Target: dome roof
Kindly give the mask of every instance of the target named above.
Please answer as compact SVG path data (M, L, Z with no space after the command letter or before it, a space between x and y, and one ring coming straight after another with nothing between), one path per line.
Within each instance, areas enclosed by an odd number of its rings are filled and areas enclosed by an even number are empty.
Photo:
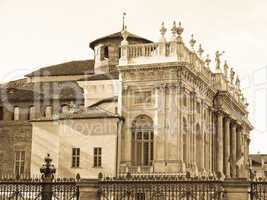
M89 46L90 46L90 48L94 49L95 46L100 42L101 42L114 39L118 39L122 40L123 39L121 33L122 32L117 32L112 34L111 34L97 39L91 42ZM131 33L129 31L129 34L128 39L131 40L135 40L145 43L152 43L152 41L147 39Z

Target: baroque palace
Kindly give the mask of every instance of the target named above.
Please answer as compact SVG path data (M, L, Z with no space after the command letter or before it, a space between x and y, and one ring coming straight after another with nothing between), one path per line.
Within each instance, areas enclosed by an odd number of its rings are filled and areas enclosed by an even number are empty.
M247 103L240 88L240 81L233 69L226 63L221 61L222 52L217 51L213 60L203 55L204 51L201 46L196 44L193 34L187 48L182 35L183 31L181 24L174 23L171 29L172 36L168 41L165 36L167 30L163 23L160 29L160 41L154 42L129 32L125 26L122 31L97 39L89 44L94 53L94 60L74 61L41 68L27 75L23 79L17 80L1 85L0 120L0 174L32 175L38 174L44 158L47 153L51 154L58 176L65 177L73 177L78 173L85 178L96 178L100 172L112 176L116 176L120 174L133 173L151 174L156 173L182 174L188 172L194 175L207 176L215 176L225 178L248 178L250 132L253 128L248 120Z

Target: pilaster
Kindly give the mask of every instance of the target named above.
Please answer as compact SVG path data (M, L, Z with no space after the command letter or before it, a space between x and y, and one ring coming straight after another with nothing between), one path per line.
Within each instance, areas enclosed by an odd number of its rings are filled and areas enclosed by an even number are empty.
M223 172L223 113L221 112L217 112L217 172L219 172L222 176L224 175Z
M230 119L226 116L224 120L224 131L225 129L224 134L225 134L224 137L224 142L225 140L224 147L225 154L224 157L225 173L226 178L230 178L230 161L229 163L230 159Z

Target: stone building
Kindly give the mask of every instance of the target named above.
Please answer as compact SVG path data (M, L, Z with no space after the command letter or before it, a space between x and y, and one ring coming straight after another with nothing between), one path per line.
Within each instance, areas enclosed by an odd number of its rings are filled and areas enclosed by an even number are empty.
M250 163L251 169L254 174L256 178L267 178L267 155L265 154L251 154L249 155L250 159Z
M128 32L125 28L120 32L100 38L90 43L90 48L94 50L94 60L76 61L42 68L28 75L24 79L15 81L2 85L1 106L1 133L5 139L0 141L0 159L9 160L1 169L3 174L8 167L8 172L18 174L29 173L33 174L38 173L39 168L46 153L50 153L54 159L59 176L75 176L78 172L82 177L94 178L101 172L111 175L117 175L121 173L184 173L188 171L192 174L205 176L216 175L226 178L248 177L248 168L249 135L252 127L248 119L247 103L241 91L239 78L226 62L221 64L221 52L216 51L213 71L210 57L203 58L203 50L201 46L195 50L195 40L192 35L188 48L182 36L183 30L180 23L177 27L175 23L171 29L172 36L169 42L165 37L166 29L163 23L160 31L161 37L159 42L154 42ZM16 145L21 149L16 151Z

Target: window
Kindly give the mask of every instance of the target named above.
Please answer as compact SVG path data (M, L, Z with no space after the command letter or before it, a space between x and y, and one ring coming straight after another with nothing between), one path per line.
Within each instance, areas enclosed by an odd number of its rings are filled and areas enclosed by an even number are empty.
M264 171L264 176L267 177L267 171Z
M120 59L121 57L121 48L118 48L118 55Z
M139 200L145 200L145 193L139 193L141 192L137 193L136 194L136 198L134 199Z
M25 151L15 151L15 175L18 176L19 176L24 173L25 161Z
M4 116L3 117L4 112L3 111L3 107L0 107L0 120L3 120Z
M33 106L32 105L29 109L29 113L28 120L31 120L35 118L35 107Z
M19 112L19 107L14 107L14 114L13 119L15 120L19 120L20 110Z
M108 46L105 46L104 49L104 58L109 58L109 51Z
M52 106L47 106L45 112L45 117L48 118L52 118Z
M78 168L80 165L80 148L73 148L72 151L72 167L74 168Z
M68 113L69 109L69 105L68 105L65 104L61 106L61 113Z
M96 168L98 168L102 166L102 148L98 147L97 147L95 148L94 149L94 162L93 166Z
M151 91L137 91L139 92L135 92L135 104L138 104L151 103L152 99L151 98L152 93L151 95Z
M153 126L153 122L151 118L145 115L139 115L134 121L132 127L132 159L134 162L136 166L151 166L153 161L153 145L154 137Z

